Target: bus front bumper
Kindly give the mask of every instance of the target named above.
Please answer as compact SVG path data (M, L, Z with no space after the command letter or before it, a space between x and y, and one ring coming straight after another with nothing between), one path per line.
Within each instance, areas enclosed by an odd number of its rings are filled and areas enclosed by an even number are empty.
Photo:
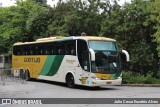
M92 79L90 85L91 86L102 86L115 85L121 85L122 79L120 76L118 79L110 80L102 80Z

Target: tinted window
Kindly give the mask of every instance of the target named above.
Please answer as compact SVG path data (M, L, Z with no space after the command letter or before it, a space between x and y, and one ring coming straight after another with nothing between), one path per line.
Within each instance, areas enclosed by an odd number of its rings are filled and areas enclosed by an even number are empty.
M65 55L76 55L76 41L74 40L70 41L66 41L65 44Z
M43 55L45 53L44 50L44 44L35 44L30 46L33 46L31 47L31 51L33 51L33 54L36 55Z
M16 55L76 55L76 41L74 40L70 40L72 41L55 42L52 42L44 43L24 45L14 46L13 49L13 54Z
M55 44L57 43L51 43L53 42L49 43L45 43L45 49L44 47L45 51L44 54L50 55L55 54Z
M57 41L56 46L55 50L56 48L56 53L54 54L59 55L64 55L65 51L65 46L64 42L58 42Z
M17 47L18 46L14 46L13 49L13 54L16 55L18 54Z
M35 55L36 54L36 50L37 46L36 48L34 44L32 45L30 45L30 55Z

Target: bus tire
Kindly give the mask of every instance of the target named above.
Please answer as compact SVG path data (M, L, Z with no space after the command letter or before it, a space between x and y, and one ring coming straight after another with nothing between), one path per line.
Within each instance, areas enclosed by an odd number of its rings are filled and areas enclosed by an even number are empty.
M24 71L25 70L21 69L19 71L19 78L24 79Z
M68 75L67 73L66 79L66 83L69 88L74 88L75 86L74 78L72 74L70 72Z
M30 80L30 74L28 69L26 69L25 72L24 76L25 74L25 80L28 80L26 81Z

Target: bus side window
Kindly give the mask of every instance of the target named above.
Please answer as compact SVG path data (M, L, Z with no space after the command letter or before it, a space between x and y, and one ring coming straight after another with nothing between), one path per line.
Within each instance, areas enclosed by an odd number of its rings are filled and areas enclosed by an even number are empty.
M26 55L26 51L25 53L26 49L26 46L24 44L22 47L21 45L22 51L22 55Z
M30 45L26 45L26 47L25 51L26 55L30 55Z
M35 44L31 44L33 45L30 45L30 55L35 55L36 53L36 48Z
M66 44L65 49L65 55L76 55L76 41L74 40L70 40L72 41L66 41L65 46Z
M18 55L22 55L23 53L23 47L22 46L18 46L18 50L16 51L18 51Z
M18 51L17 46L13 46L13 54L16 55L18 54Z
M71 47L71 55L76 55L76 50L75 49Z
M39 53L40 55L44 55L44 45L41 44L40 46Z
M43 46L45 46L44 50L45 50L44 54L49 55L54 55L55 51L55 43L51 42L52 43L48 43Z
M64 49L58 49L58 55L63 55L64 53Z
M25 53L25 47L23 46L14 46L13 49L13 54L16 55L24 55Z
M64 55L65 53L64 54L65 50L65 46L64 42L62 43L57 43L56 46L56 55Z
M42 44L37 44L36 47L36 55L43 55L44 53L44 45Z
M26 49L25 45L22 45L21 48L21 55L25 55L26 53L26 51L25 53Z

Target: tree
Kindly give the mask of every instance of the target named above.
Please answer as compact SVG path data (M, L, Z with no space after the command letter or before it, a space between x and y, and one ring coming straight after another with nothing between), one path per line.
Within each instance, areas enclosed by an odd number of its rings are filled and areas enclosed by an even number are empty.
M152 42L153 38L150 36L155 33L154 26L157 23L153 22L150 22L149 24L150 17L149 17L151 13L150 12L150 3L152 3L152 1L134 0L133 1L131 4L126 4L123 8L116 4L111 8L111 13L107 19L106 17L106 19L102 25L101 34L103 36L110 37L114 38L119 41L120 44L118 45L122 48L125 49L130 52L131 57L132 69L135 73L136 72L144 74L147 74L147 71L157 71L158 69L158 64L157 66L158 58L157 53L155 48L156 44Z
M150 15L152 22L153 20L156 24L155 28L156 32L153 36L154 38L154 40L157 44L157 49L159 56L160 59L160 15L159 17L160 7L159 9L160 1L158 0L154 0L156 1L152 3L151 8L152 9L150 9L152 14Z
M48 23L49 15L48 17L49 11L49 7L42 6L36 3L31 0L30 2L29 0L25 2L27 4L25 4L26 6L21 5L23 6L21 7L24 7L27 11L28 9L28 15L26 21L26 27L28 39L27 41L32 41L38 38L45 36L48 25ZM27 6L27 8L25 7Z
M70 0L66 2L59 0L58 4L54 7L50 7L46 5L46 0L18 0L16 6L0 8L0 42L1 40L0 48L3 53L11 52L11 48L14 43L19 41L21 42L32 41L38 38L50 36L72 36L81 35L82 32L84 32L88 35L93 36L102 36L106 37L115 38L118 42L119 47L125 49L130 53L131 57L132 71L140 73L145 74L149 71L153 71L155 76L159 68L159 62L158 51L160 57L160 28L159 7L160 3L159 0L132 0L132 4L126 4L122 7L114 0L113 4L110 3L110 0L103 1L99 0L88 0L88 2L81 0Z
M78 1L74 0L70 0L72 1L64 2L59 2L55 8L53 8L50 14L52 14L53 18L52 16L50 23L48 27L48 35L63 35L68 36L81 35L82 32L84 32L88 35L99 35L99 34L101 27L102 18L104 18L97 12L98 10L98 4L99 4L98 0L90 1L90 3L91 4L87 5L83 2L80 0ZM90 6L93 5L94 3L94 6ZM96 2L94 1L98 1Z
M4 8L0 8L0 21L0 37L4 39L8 45L6 45L7 48L8 49L3 52L11 52L12 46L15 42L32 41L37 38L39 38L44 35L45 32L47 28L48 22L48 17L49 7L45 7L38 4L31 0L21 1L23 0L18 0L17 2L17 6L6 7Z

